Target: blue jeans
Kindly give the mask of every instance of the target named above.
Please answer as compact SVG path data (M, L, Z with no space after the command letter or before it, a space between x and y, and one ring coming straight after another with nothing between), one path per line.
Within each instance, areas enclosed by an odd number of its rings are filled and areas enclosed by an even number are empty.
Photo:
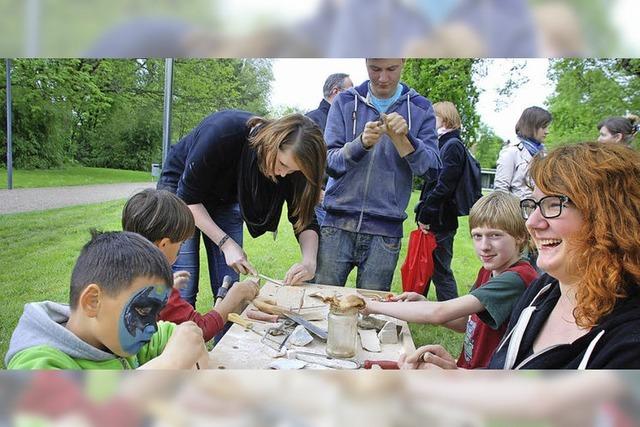
M453 255L453 244L456 230L450 231L435 232L437 246L432 253L434 264L434 271L431 280L434 284L436 289L436 296L438 301L444 301L458 297L457 285L451 268L451 264ZM425 297L428 292L428 286L425 292Z
M401 238L351 232L332 227L321 227L316 274L315 282L322 284L344 286L348 275L354 267L358 267L356 282L357 288L376 290L389 291L400 252Z
M197 228L194 236L184 242L172 267L173 271L185 270L191 272L191 277L186 287L180 290L181 297L195 308L199 285L200 259L200 234L203 238L208 261L210 282L213 295L215 297L218 289L221 285L225 275L230 275L235 283L239 278L239 274L227 265L222 251L205 235ZM207 210L214 222L237 243L242 247L243 241L243 223L238 203L216 207Z

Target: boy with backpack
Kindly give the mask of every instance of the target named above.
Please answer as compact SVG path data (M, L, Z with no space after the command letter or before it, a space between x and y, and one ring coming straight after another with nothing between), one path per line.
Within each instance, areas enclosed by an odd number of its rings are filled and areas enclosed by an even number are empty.
M467 215L474 202L481 197L480 189L471 192L471 200L465 200L469 194L467 186L472 167L468 164L470 155L462 142L460 133L461 121L458 111L453 103L446 101L433 104L436 120L436 124L442 169L429 171L426 175L419 202L415 209L418 226L424 232L431 231L435 234L437 246L433 252L434 271L431 279L436 287L436 296L438 301L444 301L458 297L457 285L451 269L451 263L453 256L453 244L458 225L457 217ZM476 176L479 182L479 168ZM427 283L425 295L429 287Z

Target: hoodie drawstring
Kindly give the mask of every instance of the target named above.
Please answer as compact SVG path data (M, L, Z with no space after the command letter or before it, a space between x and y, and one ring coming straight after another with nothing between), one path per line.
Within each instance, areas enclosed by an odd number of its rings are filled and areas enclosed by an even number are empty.
M408 92L407 94L407 99L408 117L408 130L410 133L411 129L411 116L410 107L411 103L410 102L410 97Z
M354 110L352 113L353 130L352 131L352 139L355 139L356 135L356 117L358 105L358 95L356 94L354 98L355 98L355 105Z

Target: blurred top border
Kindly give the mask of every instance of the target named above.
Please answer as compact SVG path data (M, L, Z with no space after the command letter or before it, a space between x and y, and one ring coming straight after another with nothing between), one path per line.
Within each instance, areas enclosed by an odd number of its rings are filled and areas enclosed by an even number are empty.
M640 49L639 33L631 23L637 22L640 13L633 0L449 0L273 0L235 0L231 2L216 0L194 0L187 2L172 0L120 0L75 2L55 0L0 0L0 49L3 57L102 57L125 58L158 57L195 58L214 57L553 57L638 56Z

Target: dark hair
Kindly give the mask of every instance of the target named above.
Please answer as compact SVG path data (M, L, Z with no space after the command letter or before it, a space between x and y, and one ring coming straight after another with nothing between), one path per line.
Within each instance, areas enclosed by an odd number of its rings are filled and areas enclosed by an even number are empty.
M344 73L334 73L327 77L323 86L323 95L325 99L330 96L331 92L334 88L344 89L344 80L350 76Z
M622 142L629 143L640 129L640 118L635 115L629 115L625 117L610 117L600 122L597 127L599 131L603 127L607 128L611 134L622 134Z
M294 229L297 234L301 232L313 221L315 205L319 202L326 164L326 147L322 132L318 126L309 118L300 114L290 114L279 119L269 120L259 117L252 117L247 123L247 127L256 129L250 137L250 146L255 149L260 170L264 176L270 176L276 165L278 149L290 148L302 175L293 173L294 192L293 209L289 213L299 218L294 225Z
M124 206L122 214L122 230L140 234L152 242L156 242L164 238L168 238L174 243L181 242L193 236L195 229L194 218L186 203L173 193L165 190L146 189L131 197Z
M148 240L138 234L130 232L99 232L91 229L91 240L83 246L75 265L71 276L70 297L70 305L72 310L76 308L81 294L89 284L97 284L108 295L114 297L124 290L128 289L133 281L140 277L155 277L161 279L167 287L171 287L173 283L173 274L168 262L162 252Z
M525 109L522 113L515 127L516 136L527 139L534 138L535 134L538 129L547 127L552 122L552 116L548 111L540 107L534 106Z

